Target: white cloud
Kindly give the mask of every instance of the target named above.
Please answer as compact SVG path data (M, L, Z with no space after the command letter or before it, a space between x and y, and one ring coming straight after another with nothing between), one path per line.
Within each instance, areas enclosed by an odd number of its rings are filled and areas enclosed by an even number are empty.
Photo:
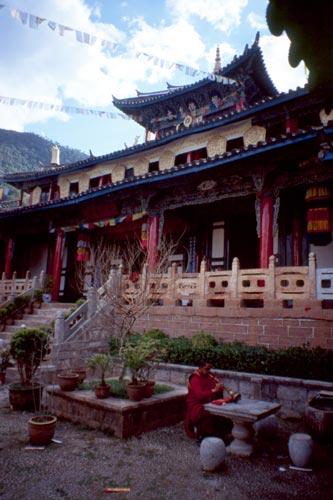
M91 8L82 0L15 0L15 7L75 29L61 37L58 30L52 31L44 21L36 31L11 18L7 7L0 10L0 95L42 102L72 106L117 111L112 106L112 95L119 98L135 95L135 90L150 91L164 89L166 80L175 85L196 81L181 72L154 64L137 53L143 52L165 60L208 71L213 69L217 46L219 44L222 66L226 65L236 53L241 53L245 30L251 38L244 42L250 44L254 37L252 29L258 29L263 18L251 13L246 20L244 14L248 0L163 0L166 6L162 17L137 17L133 19L127 1L117 5L119 18L124 14L120 26L128 26L123 31L111 23L102 22L102 6L109 6L109 0L99 1ZM288 39L264 36L260 41L268 71L279 90L288 90L306 82L303 67L292 70L287 63ZM47 124L67 122L69 134L75 135L70 126L73 117L57 112L0 105L0 127L22 131L32 124L42 123L41 129L47 130ZM119 43L119 49L110 55L103 51L100 43L90 46L76 41L75 30L95 35L98 39ZM112 140L124 130L134 131L136 124L112 120L107 123L105 136L109 137L109 130L114 130ZM89 128L90 120L87 125L83 124L74 133L82 138L81 150L95 133L84 138L84 127ZM226 39L229 33L238 27L243 22L234 39ZM114 148L109 142L104 146L107 153ZM126 142L122 135L118 141ZM137 132L128 132L134 136Z
M263 17L253 12L252 12L247 16L247 20L251 27L257 30L262 30L267 29L267 25L265 19L264 21Z
M288 54L290 42L286 35L278 37L270 36L265 36L261 38L260 45L262 49L267 70L273 82L280 92L285 91L299 87L303 87L307 81L307 75L305 69L305 67L302 62L296 69L291 68L288 62Z
M226 32L230 32L232 29L240 24L242 10L248 5L248 0L167 0L167 7L170 9L174 16L189 19L193 16L195 16L210 23L214 28Z

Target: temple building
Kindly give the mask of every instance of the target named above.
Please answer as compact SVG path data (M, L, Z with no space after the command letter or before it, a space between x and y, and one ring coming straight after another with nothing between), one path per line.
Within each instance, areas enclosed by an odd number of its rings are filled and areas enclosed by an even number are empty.
M43 270L55 278L54 300L70 301L76 298L71 279L76 261L89 260L89 246L100 238L118 242L140 238L146 247L152 266L157 254L156 249L164 234L179 242L174 258L179 273L186 274L200 273L203 260L206 272L228 274L236 261L240 269L255 270L260 277L271 265L291 274L278 282L282 307L288 310L297 299L329 302L333 297L330 269L333 269L332 217L333 167L332 125L333 112L328 115L324 110L322 98L309 92L306 87L279 94L267 72L257 36L254 43L227 65L222 67L218 48L212 74L189 85L177 86L167 84L165 90L148 93L138 92L136 96L123 99L114 98L114 106L145 128L145 142L102 156L64 165L60 164L58 152L54 152L51 164L43 170L2 175L2 180L20 191L21 195L15 206L2 206L0 213L0 269L7 278L14 271L23 277L28 269L33 276ZM264 280L259 277L253 290L250 278L248 284L243 280L241 298L246 305L246 285L254 306L265 290ZM309 255L315 260L315 271L326 270L318 281L298 276L291 291L291 277L298 271L310 268ZM227 305L218 300L229 300L226 278L210 282L210 292L216 285L220 291L215 305ZM277 298L276 290L270 295L268 299ZM287 290L283 300L283 286Z

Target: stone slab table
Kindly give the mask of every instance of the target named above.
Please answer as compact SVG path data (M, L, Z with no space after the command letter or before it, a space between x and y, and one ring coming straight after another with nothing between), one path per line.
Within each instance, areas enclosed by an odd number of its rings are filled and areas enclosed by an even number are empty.
M253 425L255 422L275 413L281 406L281 404L257 400L241 400L235 403L228 403L224 405L215 405L211 403L204 405L205 409L210 413L214 415L226 417L232 420L233 424L232 435L234 439L227 448L227 452L240 456L250 456L254 451L254 438L255 431Z

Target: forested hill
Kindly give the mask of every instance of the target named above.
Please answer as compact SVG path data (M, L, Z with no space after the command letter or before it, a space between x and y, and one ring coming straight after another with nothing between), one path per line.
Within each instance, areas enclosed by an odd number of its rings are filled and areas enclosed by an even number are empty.
M24 133L2 129L0 129L0 170L4 173L12 173L22 171L29 171L36 170L43 165L50 165L51 161L51 156L52 146L57 145L60 150L60 163L62 164L75 162L87 158L88 155L79 150L73 149L37 135L33 133Z

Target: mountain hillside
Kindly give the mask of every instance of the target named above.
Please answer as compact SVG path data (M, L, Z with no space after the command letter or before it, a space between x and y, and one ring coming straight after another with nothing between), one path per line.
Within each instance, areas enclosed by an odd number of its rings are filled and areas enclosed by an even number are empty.
M37 170L43 165L50 165L51 161L51 156L52 146L57 145L60 150L60 163L62 164L75 162L86 158L89 156L81 151L64 146L50 140L42 137L33 133L24 133L2 129L0 129L0 170L4 173L10 173Z

